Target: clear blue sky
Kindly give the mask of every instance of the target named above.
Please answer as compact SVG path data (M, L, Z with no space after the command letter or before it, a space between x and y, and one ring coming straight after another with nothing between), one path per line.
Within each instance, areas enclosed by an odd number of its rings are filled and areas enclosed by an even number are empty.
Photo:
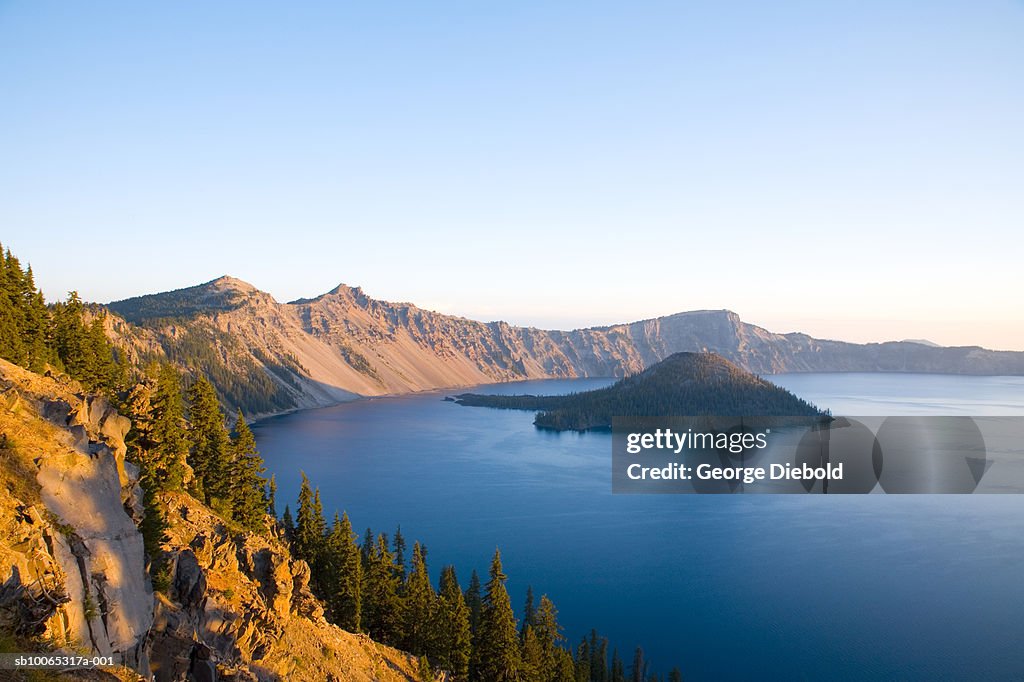
M629 320L696 308L729 308L770 329L861 341L924 337L943 343L1024 349L1024 4L1018 0L765 2L299 2L0 2L0 240L33 265L49 298L76 287L87 300L102 301L186 286L231 273L285 300L322 293L340 282L362 286L371 295L479 318L561 327Z

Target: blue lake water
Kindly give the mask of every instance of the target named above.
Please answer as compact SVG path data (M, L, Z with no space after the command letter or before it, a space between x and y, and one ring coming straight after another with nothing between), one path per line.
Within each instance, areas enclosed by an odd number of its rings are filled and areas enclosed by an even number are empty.
M533 413L464 407L442 400L443 392L362 401L263 420L254 427L260 450L279 483L278 510L297 497L300 469L320 488L326 511L347 510L359 535L367 526L390 533L400 524L407 539L425 542L433 578L444 564L454 563L464 587L474 567L484 579L491 554L500 545L514 603L519 610L527 585L552 597L573 646L593 626L628 660L641 644L656 671L678 665L688 680L817 679L1022 679L1024 668L1024 496L845 496L611 495L610 435L539 432L532 425ZM1024 378L886 374L794 374L769 378L835 414L883 415L916 414L1024 415ZM609 379L492 384L478 391L496 393L565 393L608 385Z

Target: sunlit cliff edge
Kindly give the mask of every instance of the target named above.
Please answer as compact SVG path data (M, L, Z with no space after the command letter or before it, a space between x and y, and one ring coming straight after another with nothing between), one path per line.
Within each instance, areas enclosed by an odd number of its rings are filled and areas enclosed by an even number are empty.
M329 624L309 588L310 572L305 562L292 559L269 520L265 533L249 533L232 526L188 495L166 495L170 526L164 545L170 571L165 593L154 592L138 524L143 515L137 469L125 460L125 437L131 424L103 399L83 393L77 383L62 377L43 377L0 360L0 623L6 649L36 653L42 648L85 655L113 656L120 680L152 676L160 682L190 679L256 681L304 680L403 681L420 679L415 658Z

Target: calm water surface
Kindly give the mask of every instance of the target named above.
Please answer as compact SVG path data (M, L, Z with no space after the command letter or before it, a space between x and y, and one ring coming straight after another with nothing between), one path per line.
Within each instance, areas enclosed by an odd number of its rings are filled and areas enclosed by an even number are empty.
M356 529L392 532L399 523L407 539L424 541L434 580L443 564L454 563L464 586L473 568L484 578L491 553L500 545L515 607L519 608L528 584L553 598L572 644L594 626L628 659L640 644L657 671L679 664L687 680L756 679L1024 679L1024 496L615 496L610 493L610 435L553 433L533 429L532 413L461 407L434 393L359 402L267 419L254 427L260 450L279 483L278 508L297 496L300 469L321 489L326 511L347 509ZM779 375L770 379L836 414L925 414L1024 415L1024 378L877 374ZM608 385L609 379L523 382L480 388L481 393L566 393Z

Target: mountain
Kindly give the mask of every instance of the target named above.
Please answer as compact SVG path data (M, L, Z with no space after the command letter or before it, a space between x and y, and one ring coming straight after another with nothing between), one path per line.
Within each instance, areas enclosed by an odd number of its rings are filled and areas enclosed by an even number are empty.
M5 671L0 679L151 679L162 682L233 680L251 682L336 680L406 682L423 679L416 657L331 625L324 617L324 608L311 592L309 565L292 557L279 532L268 523L264 533L246 532L230 526L193 498L183 493L162 493L169 524L161 548L170 572L166 585L156 591L139 526L144 513L138 468L125 460L125 437L132 425L103 398L83 393L76 381L40 376L0 359L0 505L0 643L9 651L113 657L117 669L66 676Z
M581 430L611 428L613 416L713 415L732 416L817 416L820 412L813 406L789 392L742 369L717 354L684 352L675 354L637 374L623 379L608 387L574 394L553 396L464 394L457 396L457 402L464 405L541 411L535 421L536 426L556 430Z
M250 416L332 404L352 398L513 380L631 375L677 352L711 350L746 370L760 375L783 372L925 372L963 374L1024 375L1024 352L993 351L975 347L935 347L913 342L857 344L817 339L801 333L778 334L744 322L728 310L686 312L637 322L568 331L543 330L497 322L481 322L421 309L412 304L374 300L358 288L342 285L319 297L284 303L238 279L225 276L195 287L112 302L107 307L118 317L111 324L140 360L164 357L209 376L229 405L243 407Z

